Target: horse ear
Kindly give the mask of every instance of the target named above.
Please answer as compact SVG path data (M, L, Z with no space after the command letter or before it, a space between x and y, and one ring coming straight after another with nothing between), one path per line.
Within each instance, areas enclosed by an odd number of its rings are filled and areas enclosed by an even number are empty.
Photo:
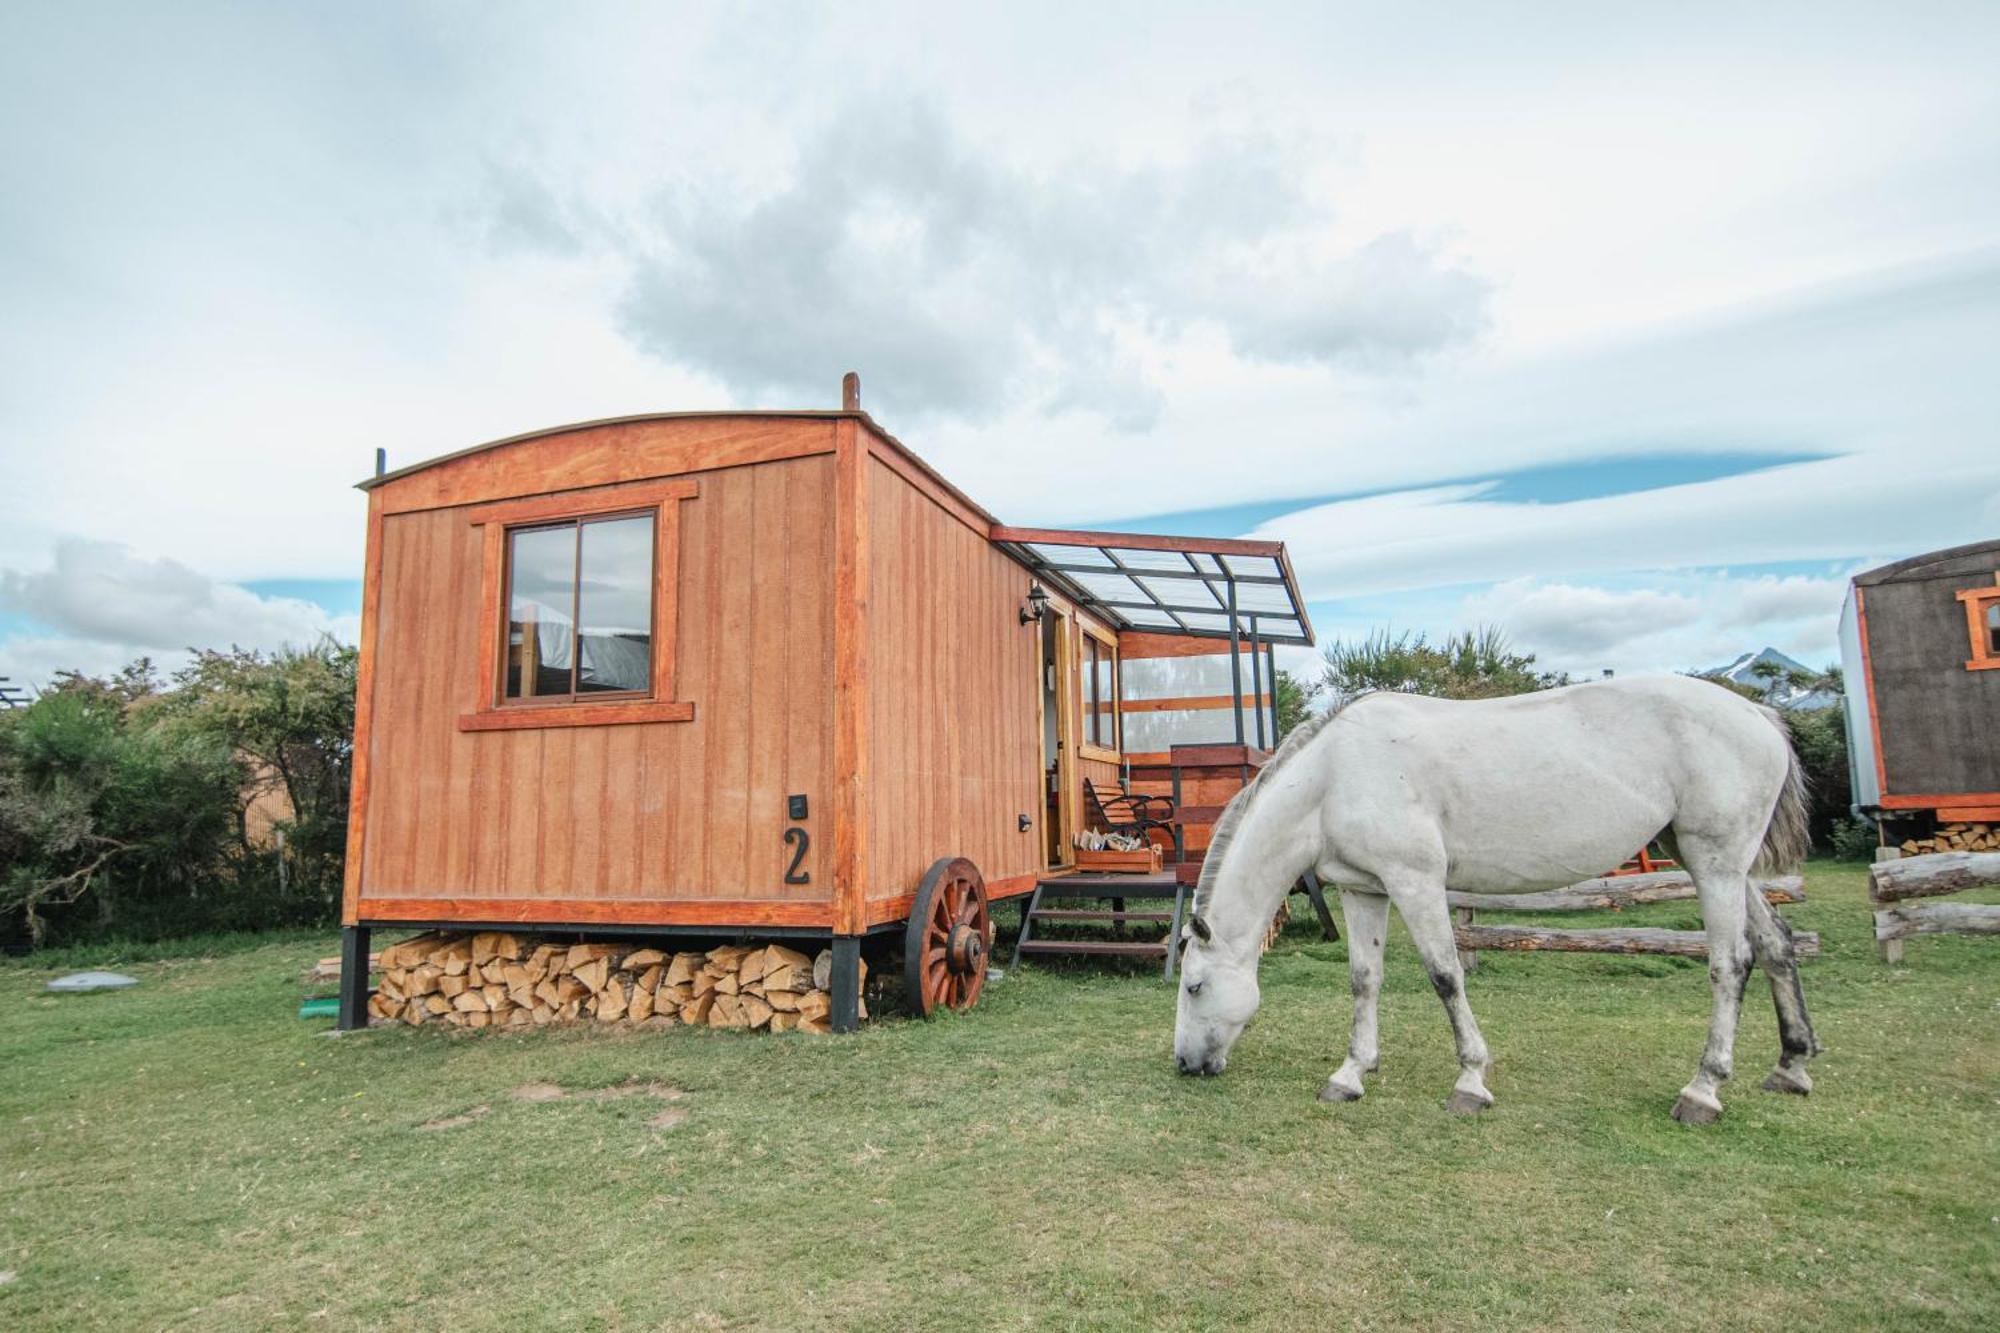
M1210 941L1211 935L1209 926L1198 914L1189 918L1189 925L1195 936L1204 942Z

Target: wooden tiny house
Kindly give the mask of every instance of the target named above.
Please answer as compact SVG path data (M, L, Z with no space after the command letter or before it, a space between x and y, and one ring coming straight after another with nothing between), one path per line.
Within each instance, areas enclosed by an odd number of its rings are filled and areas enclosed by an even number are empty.
M1857 575L1850 586L1841 619L1841 643L1855 807L1880 819L1895 842L1943 825L2000 820L2000 539L1933 552Z
M553 931L748 933L816 936L834 942L837 1025L852 1025L862 940L940 924L955 972L984 965L987 901L1021 895L1069 860L1086 778L1119 783L1128 765L1121 735L1137 718L1121 684L1120 656L1172 637L1238 656L1239 675L1269 670L1269 643L1311 643L1302 601L1279 543L1007 528L862 413L854 383L842 411L657 414L531 432L365 481L369 507L352 805L344 909L347 992L358 988L370 929L392 926L531 926ZM1260 693L1244 678L1225 711L1238 720Z

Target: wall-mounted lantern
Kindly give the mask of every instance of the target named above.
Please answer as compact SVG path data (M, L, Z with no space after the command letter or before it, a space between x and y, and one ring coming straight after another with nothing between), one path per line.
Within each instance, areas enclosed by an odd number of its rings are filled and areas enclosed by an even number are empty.
M1038 581L1034 581L1027 595L1026 605L1019 611L1020 621L1023 625L1041 622L1046 613L1049 603L1049 596Z

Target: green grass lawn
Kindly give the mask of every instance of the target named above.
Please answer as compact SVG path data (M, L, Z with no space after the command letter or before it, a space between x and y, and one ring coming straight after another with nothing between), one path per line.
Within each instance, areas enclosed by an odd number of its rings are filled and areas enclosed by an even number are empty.
M332 1038L295 1015L307 966L336 947L330 934L213 941L140 959L103 953L0 966L0 1324L7 1327L784 1328L1259 1326L1994 1328L2000 1316L2000 940L1914 940L1900 969L1874 962L1861 868L1819 863L1790 919L1823 935L1826 956L1805 966L1808 997L1824 1045L1810 1101L1757 1090L1778 1046L1767 991L1756 983L1721 1124L1689 1130L1666 1115L1699 1054L1709 1002L1702 966L1673 960L1488 954L1468 989L1495 1055L1495 1111L1468 1121L1441 1109L1455 1072L1446 1022L1405 939L1392 941L1383 1005L1383 1064L1362 1103L1324 1107L1314 1093L1343 1053L1350 1010L1343 951L1296 924L1265 963L1265 1008L1220 1079L1182 1080L1171 1072L1172 995L1152 972L1029 968L991 986L973 1014L935 1022L877 1021L855 1038L570 1031L465 1034L397 1029ZM128 993L53 998L41 990L53 966L114 961L144 982ZM605 1090L635 1080L663 1086L623 1096L524 1099L524 1084ZM1692 903L1626 912L1625 924L1696 925Z

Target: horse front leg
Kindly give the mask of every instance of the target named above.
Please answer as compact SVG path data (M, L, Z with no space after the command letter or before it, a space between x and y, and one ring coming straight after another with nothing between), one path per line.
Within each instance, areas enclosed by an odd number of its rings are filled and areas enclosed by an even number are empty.
M1378 1068L1378 1005L1389 904L1385 896L1342 889L1341 904L1350 958L1350 978L1354 1007L1352 1032L1347 1058L1321 1089L1319 1100L1329 1102L1355 1101L1363 1095L1363 1075Z
M1463 971L1455 940L1445 891L1441 882L1389 884L1389 896L1402 918L1435 989L1445 1007L1452 1026L1461 1071L1446 1108L1454 1113L1472 1114L1492 1106L1494 1100L1484 1081L1490 1065L1489 1053L1465 995Z

